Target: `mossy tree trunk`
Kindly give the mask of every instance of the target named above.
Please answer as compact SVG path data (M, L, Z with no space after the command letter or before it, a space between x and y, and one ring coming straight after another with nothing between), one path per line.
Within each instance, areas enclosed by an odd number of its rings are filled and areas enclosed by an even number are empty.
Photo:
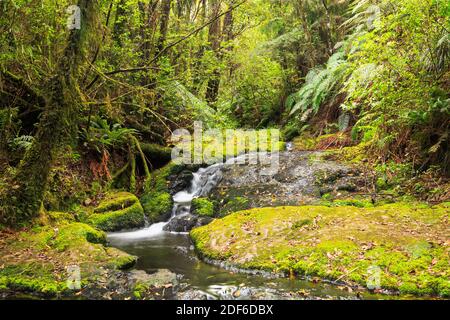
M68 39L68 43L60 60L54 75L49 81L45 109L41 118L34 141L22 160L12 181L11 187L2 197L2 205L0 209L0 220L9 225L16 225L30 220L38 215L46 188L49 174L55 154L63 144L73 138L76 132L78 115L78 107L81 101L79 92L78 83L81 68L84 60L83 55L89 32L96 19L97 5L97 0L78 0L78 6L81 12L81 28L71 30Z

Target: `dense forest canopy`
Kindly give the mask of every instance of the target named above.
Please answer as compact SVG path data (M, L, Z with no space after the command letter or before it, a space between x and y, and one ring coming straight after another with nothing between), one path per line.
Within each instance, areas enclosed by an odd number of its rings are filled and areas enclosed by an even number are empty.
M260 0L228 1L126 0L81 2L81 30L69 28L74 12L69 1L28 1L8 0L1 3L1 90L2 107L0 116L3 166L17 165L26 150L25 158L14 174L21 194L32 193L25 202L36 201L30 210L35 212L46 183L31 187L23 185L23 178L33 169L37 179L47 181L53 152L61 152L61 146L68 141L75 159L81 151L103 164L111 151L135 153L137 141L166 145L171 132L178 127L192 128L193 121L201 120L211 127L245 127L250 128L283 127L286 141L305 132L315 135L351 130L352 141L365 143L373 152L375 161L411 162L415 170L423 171L435 165L448 175L449 89L449 3L444 0L364 0L283 1ZM33 166L42 167L46 170L34 170ZM52 142L41 142L52 137Z

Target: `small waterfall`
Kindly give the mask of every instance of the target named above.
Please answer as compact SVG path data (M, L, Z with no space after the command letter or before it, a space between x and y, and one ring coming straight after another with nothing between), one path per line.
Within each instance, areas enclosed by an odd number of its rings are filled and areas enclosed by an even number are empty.
M173 197L174 204L172 211L172 215L168 222L164 222L156 223L136 231L124 232L118 232L109 234L108 237L113 238L129 239L150 238L163 236L167 232L163 230L164 226L168 224L170 220L177 216L189 214L191 207L191 203L194 198L208 195L212 190L220 181L222 178L222 169L225 164L214 164L205 168L200 168L197 172L193 173L193 178L188 189L176 193Z
M191 207L191 203L194 198L207 196L220 182L223 176L223 167L227 165L232 165L250 163L254 163L263 157L267 157L268 153L264 153L260 152L241 155L233 158L228 159L225 163L221 163L213 164L205 168L200 168L197 172L193 173L193 178L188 188L177 193L173 197L174 204L171 217L169 221L152 224L140 230L127 232L118 232L109 234L108 237L113 238L129 239L148 238L155 238L164 236L168 232L163 229L174 217L189 214Z
M220 181L222 177L221 169L223 166L223 164L217 164L204 168L200 168L197 172L193 173L193 178L191 182L190 186L187 190L183 190L179 192L173 196L174 206L172 213L172 218L181 215L190 213L191 203L193 199L199 197L208 195L212 190Z

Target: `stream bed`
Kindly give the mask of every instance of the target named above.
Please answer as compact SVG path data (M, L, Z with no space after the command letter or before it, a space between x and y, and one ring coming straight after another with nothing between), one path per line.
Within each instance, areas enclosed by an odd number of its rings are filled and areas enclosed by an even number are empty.
M235 270L231 270L214 265L205 263L196 257L188 234L178 234L165 231L155 232L153 227L127 233L109 235L110 244L128 253L139 257L135 268L149 273L153 273L161 269L167 269L180 276L181 291L172 298L193 299L329 299L376 299L382 297L365 291L359 292L340 289L339 286L323 282L314 282L309 280L293 279L255 274Z
M258 154L250 154L228 160L223 164L215 164L206 168L202 168L195 172L189 188L181 191L173 196L174 202L172 217L169 221L154 224L142 229L134 231L112 233L108 235L109 244L139 258L135 268L151 274L163 269L176 273L180 283L179 290L175 292L171 298L190 299L361 299L378 299L381 295L374 295L364 290L359 292L344 286L324 282L280 277L269 274L257 274L244 270L230 269L223 265L219 266L201 261L195 254L194 249L187 232L170 232L170 225L176 219L181 219L190 215L190 205L193 198L207 195L219 184L223 177L223 172L233 166L237 166L236 162L242 160L249 162L252 157L258 156ZM242 161L238 166L243 167Z

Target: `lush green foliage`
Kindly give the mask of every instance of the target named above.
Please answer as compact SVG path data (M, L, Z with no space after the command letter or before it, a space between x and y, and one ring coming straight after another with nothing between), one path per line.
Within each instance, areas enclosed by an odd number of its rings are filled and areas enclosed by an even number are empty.
M298 92L289 97L287 105L291 115L295 115L300 128L313 116L339 122L338 115L351 114L356 123L352 131L354 139L369 142L382 160L390 158L399 161L405 160L415 163L420 170L433 163L442 164L444 171L449 171L448 135L449 129L449 89L448 85L450 52L448 35L449 7L447 1L415 0L394 1L384 0L382 1L354 1L350 16L342 26L349 28L348 35L338 44L340 48L328 60L325 67L311 70L305 78L305 83ZM331 104L336 111L334 119L326 118ZM347 127L339 125L335 128L344 129Z

